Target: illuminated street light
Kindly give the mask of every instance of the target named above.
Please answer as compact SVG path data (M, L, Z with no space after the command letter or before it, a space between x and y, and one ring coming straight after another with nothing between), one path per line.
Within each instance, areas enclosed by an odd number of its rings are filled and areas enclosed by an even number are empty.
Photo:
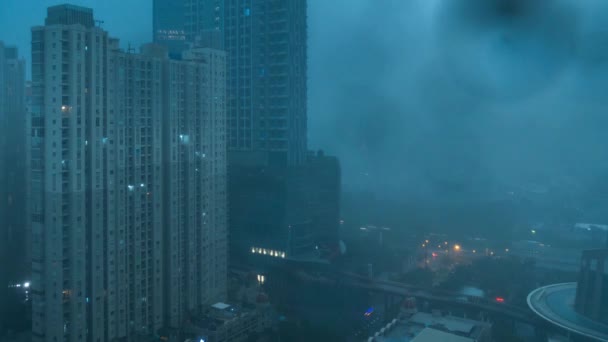
M454 249L455 251L459 251L461 250L461 246L457 244L455 246L454 244Z

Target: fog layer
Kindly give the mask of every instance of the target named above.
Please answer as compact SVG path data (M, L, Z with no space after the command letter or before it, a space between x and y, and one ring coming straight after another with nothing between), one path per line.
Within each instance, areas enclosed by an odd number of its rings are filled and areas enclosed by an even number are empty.
M349 0L315 1L310 2L310 139L313 147L321 147L341 157L346 188L369 190L380 194L432 198L436 196L472 197L491 197L510 191L544 191L557 188L575 192L591 188L608 173L606 131L607 125L605 91L608 81L608 32L604 18L608 13L608 4L602 1L582 0L561 1L493 0L448 1L444 0Z

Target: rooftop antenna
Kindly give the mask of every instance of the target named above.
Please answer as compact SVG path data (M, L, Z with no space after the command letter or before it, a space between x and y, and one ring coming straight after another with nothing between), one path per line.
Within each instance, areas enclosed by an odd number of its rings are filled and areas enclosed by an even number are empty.
M101 20L95 20L96 23L99 28L103 27L102 26L103 23L104 25L105 21Z

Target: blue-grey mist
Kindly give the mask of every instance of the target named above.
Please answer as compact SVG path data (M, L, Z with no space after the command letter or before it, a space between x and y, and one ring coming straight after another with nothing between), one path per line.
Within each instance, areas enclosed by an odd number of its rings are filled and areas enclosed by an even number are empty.
M605 90L608 83L608 35L605 19L608 9L606 2L587 0L466 0L384 0L364 1L336 0L332 1L311 1L310 46L310 122L312 143L340 156L344 169L346 188L363 188L384 196L409 196L440 201L444 199L494 198L516 191L556 191L584 194L600 185L608 174L606 131L607 118Z
M608 6L603 0L366 0L309 0L309 140L311 149L322 149L341 158L345 190L363 190L385 197L402 196L431 199L491 198L505 192L526 189L567 189L573 193L582 193L596 187L608 174L606 131L607 124L605 90L608 85L608 32L605 19ZM103 26L126 47L129 43L135 47L151 40L151 0L75 0L70 3L94 8L96 17L104 21ZM29 59L30 26L43 24L46 7L60 2L49 0L2 0L0 4L0 40L17 45Z

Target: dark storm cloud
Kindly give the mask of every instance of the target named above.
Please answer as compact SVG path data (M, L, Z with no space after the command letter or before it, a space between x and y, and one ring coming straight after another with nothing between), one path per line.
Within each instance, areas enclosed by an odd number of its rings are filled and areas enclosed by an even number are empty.
M461 194L484 193L522 186L550 187L559 186L584 187L606 174L606 102L604 94L607 85L608 37L603 18L608 12L602 1L528 0L374 0L350 1L310 1L311 20L310 133L313 146L322 146L341 157L346 184L388 194L437 196L447 190Z
M580 16L576 8L567 2L552 0L469 0L465 1L446 1L437 8L435 30L438 51L447 68L446 72L455 76L457 82L473 94L490 98L489 100L503 99L512 101L520 97L532 97L553 84L575 56L580 30L579 26Z

